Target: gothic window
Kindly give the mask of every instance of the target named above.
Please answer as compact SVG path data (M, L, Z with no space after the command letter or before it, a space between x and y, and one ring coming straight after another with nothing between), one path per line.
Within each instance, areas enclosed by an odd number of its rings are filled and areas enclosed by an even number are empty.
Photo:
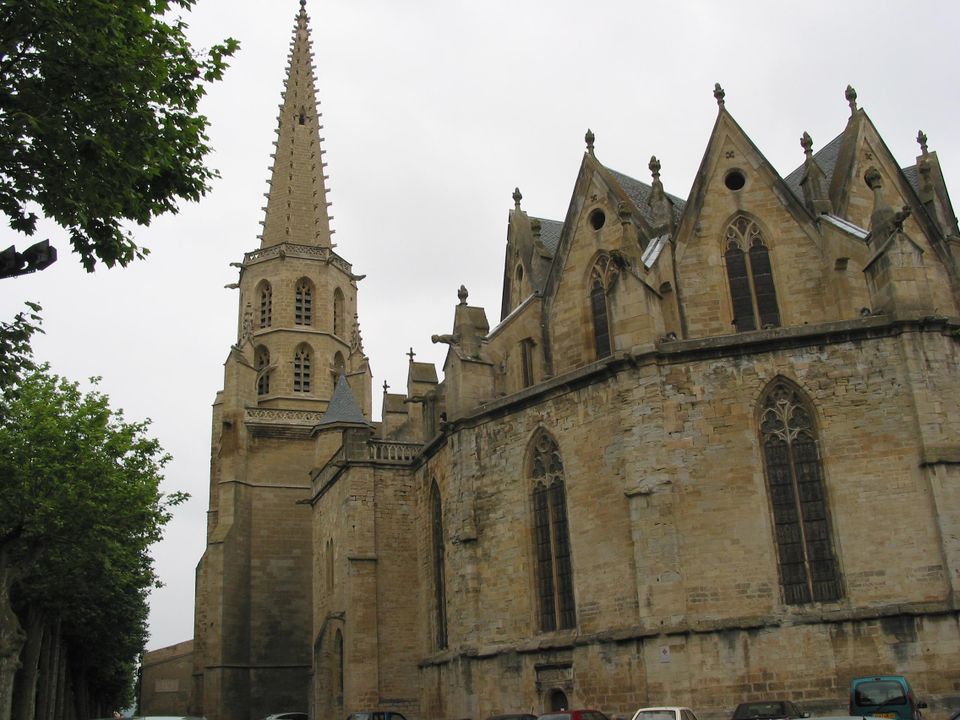
M758 317L760 328L778 327L781 323L768 249L760 228L755 221L741 215L735 218L727 228L725 236L725 260L733 310L734 324L738 332L758 329Z
M783 379L777 379L768 390L761 406L760 432L764 464L773 512L780 578L785 601L788 605L838 600L842 594L840 575L834 552L817 435L812 412L796 386Z
M606 255L600 255L594 265L590 274L590 306L595 350L597 359L609 356L612 350L610 326L610 316L607 298L618 276L618 268L613 259Z
M334 648L336 656L335 670L336 674L334 681L335 698L338 705L342 704L343 700L344 680L344 649L343 636L339 628L335 635Z
M259 291L259 301L260 315L259 328L269 328L272 323L272 288L268 282L264 281L260 284Z
M333 301L333 334L339 337L343 337L345 332L344 299L344 295L340 289L336 288L334 292Z
M522 384L524 388L529 387L534 384L533 352L534 344L532 339L528 338L520 342L521 350L521 366Z
M311 389L312 369L312 355L309 347L302 345L295 351L294 364L294 373L293 388L294 392L310 393Z
M443 649L447 647L447 628L445 584L444 538L442 518L442 508L440 494L436 481L434 481L431 490L432 541L433 559L435 617L436 632L435 639L437 649Z
M535 537L535 566L540 629L546 631L575 627L576 623L571 556L568 527L563 466L557 443L545 432L541 432L535 440L530 468L533 481L533 506Z
M261 346L256 349L255 356L255 368L257 372L257 395L265 395L269 394L269 388L270 374L269 370L270 362L270 354L268 348Z
M313 290L311 282L304 278L297 282L295 294L294 315L295 313L294 321L296 325L312 325L312 298Z

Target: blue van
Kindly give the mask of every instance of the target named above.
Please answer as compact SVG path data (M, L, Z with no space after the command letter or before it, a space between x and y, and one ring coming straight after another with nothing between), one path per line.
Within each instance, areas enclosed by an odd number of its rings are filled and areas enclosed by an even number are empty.
M850 691L849 714L853 716L866 716L899 720L923 720L920 710L927 707L926 703L917 701L906 678L900 675L856 677L851 682Z

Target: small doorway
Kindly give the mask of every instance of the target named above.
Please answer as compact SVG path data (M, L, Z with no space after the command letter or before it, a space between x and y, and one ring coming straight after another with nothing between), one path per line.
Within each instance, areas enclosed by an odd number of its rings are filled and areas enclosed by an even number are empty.
M552 689L549 694L549 706L548 710L551 712L557 712L567 710L569 707L567 696L561 689Z

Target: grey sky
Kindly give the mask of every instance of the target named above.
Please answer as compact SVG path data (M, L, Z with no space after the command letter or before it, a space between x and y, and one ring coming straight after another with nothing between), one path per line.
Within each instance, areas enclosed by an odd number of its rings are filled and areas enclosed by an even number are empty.
M715 119L714 81L726 89L726 107L783 176L802 163L800 135L808 130L817 150L841 131L849 114L843 91L849 82L901 166L915 162L917 130L924 129L955 193L960 164L957 75L960 7L951 2L837 1L808 3L608 0L586 3L563 0L309 0L337 250L365 278L359 288L360 322L374 377L376 408L384 379L399 393L405 384L408 347L441 367L445 346L431 346L430 334L449 332L461 282L470 290L470 304L485 306L491 325L498 321L507 214L515 185L521 187L524 209L534 215L563 220L590 126L596 135L596 155L607 166L647 182L649 156L658 155L666 191L686 199ZM212 89L202 108L211 120L212 163L223 175L205 200L136 233L153 254L126 269L84 274L61 231L44 228L60 250L60 262L36 276L0 281L0 317L9 318L27 298L43 304L46 334L35 342L36 355L73 380L102 374L102 387L130 418L153 417L153 431L175 459L168 468L166 489L192 492L154 554L166 587L152 596L150 649L191 638L194 569L204 547L210 436L210 405L222 382L222 363L237 332L236 293L222 288L237 279L229 263L255 248L297 0L201 0L188 19L192 39L201 48L231 34L243 44L224 81ZM7 230L4 244L29 244Z

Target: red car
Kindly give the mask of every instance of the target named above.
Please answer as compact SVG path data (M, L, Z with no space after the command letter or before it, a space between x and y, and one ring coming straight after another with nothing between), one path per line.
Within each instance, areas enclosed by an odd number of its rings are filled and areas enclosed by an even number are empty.
M609 720L607 716L599 711L591 709L572 710L558 711L542 714L536 720Z

